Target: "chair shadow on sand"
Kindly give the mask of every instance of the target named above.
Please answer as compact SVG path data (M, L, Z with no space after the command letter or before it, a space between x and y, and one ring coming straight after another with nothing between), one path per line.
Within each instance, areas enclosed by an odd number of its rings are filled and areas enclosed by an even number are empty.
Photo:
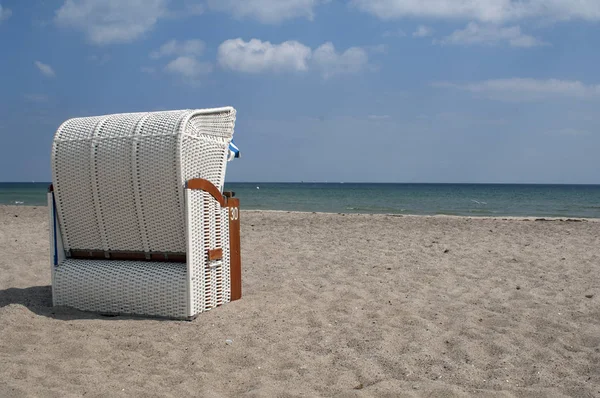
M35 286L24 288L16 288L0 289L0 308L15 304L23 306L38 315L54 319L63 320L93 319L114 320L167 320L162 318L134 316L129 315L107 314L84 312L70 307L56 306L52 306L52 294L51 285L45 286Z

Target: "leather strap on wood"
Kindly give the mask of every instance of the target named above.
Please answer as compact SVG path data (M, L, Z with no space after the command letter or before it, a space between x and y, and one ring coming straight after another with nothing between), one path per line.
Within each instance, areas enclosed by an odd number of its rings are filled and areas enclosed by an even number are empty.
M210 249L206 252L208 252L208 260L210 261L219 260L223 258L223 250L221 249Z

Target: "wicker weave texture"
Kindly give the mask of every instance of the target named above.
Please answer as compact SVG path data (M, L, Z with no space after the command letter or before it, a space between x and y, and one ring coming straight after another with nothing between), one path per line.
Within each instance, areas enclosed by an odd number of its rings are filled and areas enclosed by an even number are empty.
M204 312L230 301L230 284L229 261L230 257L229 240L228 209L220 207L219 203L207 192L194 190L189 190L187 194L188 210L188 222L190 234L188 245L188 268L190 295L190 304L193 314ZM208 250L223 249L223 259L210 261L208 257Z
M230 301L228 208L224 208L207 192L184 189L186 182L193 178L205 178L222 191L227 163L227 156L236 118L235 109L227 108L122 114L72 119L62 124L55 136L52 152L52 165L58 236L51 235L51 244L55 239L68 250L187 253L187 264L161 262L64 259L62 248L59 263L53 267L53 300L55 305L64 305L87 311L107 313L150 315L185 319ZM208 249L223 249L223 259L208 261Z
M77 260L67 259L55 269L53 296L54 305L69 306L85 311L120 314L138 314L185 319L189 317L186 296L186 265L181 263L155 263L132 261Z
M151 252L184 252L186 248L183 189L187 180L193 178L205 178L222 190L227 162L228 146L233 134L236 112L232 107L213 109L121 114L71 119L62 124L55 136L52 153L52 166L58 216L61 224L65 249L142 251Z

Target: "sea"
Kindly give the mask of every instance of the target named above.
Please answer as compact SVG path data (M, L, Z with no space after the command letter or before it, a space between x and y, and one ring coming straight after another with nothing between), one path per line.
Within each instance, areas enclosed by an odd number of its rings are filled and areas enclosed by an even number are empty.
M421 215L495 216L600 218L600 185L495 184L363 183L306 183L226 183L225 190L234 192L240 200L242 209L342 213L369 213ZM45 206L48 183L0 183L0 205Z

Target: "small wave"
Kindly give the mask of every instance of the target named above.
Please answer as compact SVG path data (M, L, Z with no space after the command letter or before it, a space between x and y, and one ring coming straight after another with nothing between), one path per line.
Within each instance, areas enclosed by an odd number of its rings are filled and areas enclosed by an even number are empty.
M487 205L487 202L480 201L473 199L471 201L478 204Z
M23 204L25 203L22 201L15 201L14 203L18 205Z

